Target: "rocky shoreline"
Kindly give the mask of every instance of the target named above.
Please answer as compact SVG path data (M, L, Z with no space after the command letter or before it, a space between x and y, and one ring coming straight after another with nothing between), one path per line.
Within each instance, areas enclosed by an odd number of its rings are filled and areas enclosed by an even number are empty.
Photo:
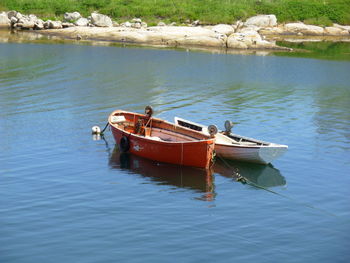
M331 37L340 41L350 41L350 26L346 26L335 24L331 27L324 27L309 25L299 22L294 23L278 24L277 19L275 15L260 15L252 17L243 22L238 21L231 25L225 24L213 25L202 25L199 20L185 26L176 26L174 23L167 25L161 22L156 26L148 27L147 23L138 18L133 19L132 21L119 24L115 22L109 17L95 12L86 18L82 17L79 12L65 13L63 21L44 21L34 15L24 15L16 11L0 12L0 27L23 31L32 30L41 34L57 36L71 39L84 40L96 40L157 46L176 47L188 47L221 48L243 50L283 50L290 51L291 49L276 45L276 40L286 39L290 38L301 41L320 39Z

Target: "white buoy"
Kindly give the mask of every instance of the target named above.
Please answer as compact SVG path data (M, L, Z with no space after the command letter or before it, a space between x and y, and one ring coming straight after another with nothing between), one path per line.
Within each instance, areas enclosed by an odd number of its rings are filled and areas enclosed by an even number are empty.
M92 129L92 134L100 134L101 132L101 130L99 126L93 126Z

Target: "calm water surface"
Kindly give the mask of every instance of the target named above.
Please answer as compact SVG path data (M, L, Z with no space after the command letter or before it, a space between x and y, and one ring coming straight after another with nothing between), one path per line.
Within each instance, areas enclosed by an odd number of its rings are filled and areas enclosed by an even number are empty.
M254 56L215 54L169 50L71 45L56 45L1 43L0 48L0 262L268 262L350 262L350 230L350 62L273 56ZM221 129L226 118L238 123L234 128L235 133L288 145L289 149L285 155L268 166L218 161L210 171L157 163L134 156L120 154L109 131L105 136L106 141L93 139L89 131L93 125L104 126L111 111L117 108L141 112L149 104L154 106L156 116L169 120L178 115L204 124L217 124ZM245 176L251 183L246 185L236 181L237 175Z

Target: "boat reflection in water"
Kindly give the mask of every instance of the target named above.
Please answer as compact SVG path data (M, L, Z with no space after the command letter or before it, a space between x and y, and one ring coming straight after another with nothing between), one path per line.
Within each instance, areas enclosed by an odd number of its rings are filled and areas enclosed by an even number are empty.
M243 177L241 181L254 186L266 188L285 185L286 181L279 171L271 165L264 165L238 162L236 161L217 159L211 169L204 169L158 162L147 159L128 153L121 153L116 145L111 155L109 161L109 166L113 169L126 169L134 173L150 179L156 184L163 185L167 185L193 190L203 194L199 199L207 201L211 201L215 199L216 194L214 180L214 174L219 175L236 180Z
M236 161L217 158L214 165L214 172L226 177L232 178L236 180L238 179L242 179L241 182L249 183L254 186L265 188L280 186L286 185L286 181L285 177L283 177L278 169L274 168L272 164L267 165L241 162Z
M215 198L214 183L214 178L211 170L165 163L154 161L128 153L122 153L115 147L109 161L110 168L121 169L127 169L134 173L151 179L154 184L176 186L174 187L189 189L203 194L200 199L207 201L211 201Z

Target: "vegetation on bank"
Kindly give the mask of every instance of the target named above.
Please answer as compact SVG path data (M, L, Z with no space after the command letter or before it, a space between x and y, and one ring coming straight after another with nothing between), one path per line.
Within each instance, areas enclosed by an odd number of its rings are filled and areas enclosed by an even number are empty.
M303 21L306 23L327 26L333 23L346 24L350 24L350 0L0 0L0 10L15 10L25 14L33 13L43 18L55 18L60 19L65 12L79 11L83 16L88 16L93 10L108 15L117 21L122 22L137 17L141 18L149 23L155 23L159 21L183 23L198 20L206 24L231 23L238 20L244 20L249 17L259 14L275 14L280 22Z

